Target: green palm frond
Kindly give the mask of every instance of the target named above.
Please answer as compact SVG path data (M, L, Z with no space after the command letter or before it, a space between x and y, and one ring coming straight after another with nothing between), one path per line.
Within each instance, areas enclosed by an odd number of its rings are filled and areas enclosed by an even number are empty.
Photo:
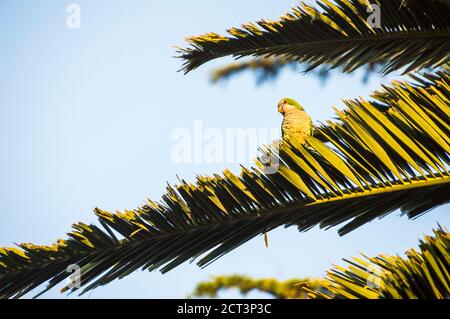
M300 71L301 64L295 61L292 61L279 58L258 58L248 61L234 62L218 68L214 69L211 75L211 80L213 83L222 82L246 71L250 71L255 74L256 84L260 85L276 79L283 70L288 69L295 71ZM325 65L310 72L323 83L327 80L331 74ZM362 82L366 83L372 73L377 73L380 66L375 64L368 64L362 78Z
M335 0L334 2L322 0L317 2L317 8L304 4L293 9L278 21L270 21L262 20L255 23L248 23L239 28L228 29L229 37L213 33L186 38L189 46L179 51L180 57L184 60L183 71L188 72L213 59L228 56L239 58L246 56L279 57L288 60L303 62L309 65L308 70L326 64L333 68L342 67L345 72L350 72L364 65L376 63L384 64L382 72L386 73L405 68L405 73L427 67L433 68L448 62L450 58L450 2L445 0ZM371 4L380 6L381 20L379 28L369 20Z
M373 102L362 99L345 101L347 108L336 113L340 119L315 127L322 136L322 142L314 137L307 137L307 145L290 142L275 142L266 149L273 149L272 158L278 160L280 164L275 173L266 171L261 161L257 160L257 167L251 169L243 168L239 177L226 169L223 174L209 177L199 176L195 185L181 180L181 185L169 186L160 203L150 201L140 208L122 213L111 213L96 208L101 226L76 224L66 240L58 241L54 246L38 246L23 243L19 248L0 249L0 298L19 297L46 282L49 290L70 275L66 270L69 265L76 264L81 268L81 281L82 293L125 276L138 269L169 271L184 262L201 256L198 265L204 267L256 236L281 226L296 226L303 232L317 225L327 228L346 223L338 232L342 235L372 220L399 209L410 217L415 217L450 201L450 125L450 75L442 71L436 75L416 78L416 83L396 82L375 94Z
M445 230L440 228L434 231L434 237L426 236L420 243L420 251L413 249L406 252L407 257L379 255L373 258L355 258L345 261L350 265L346 268L338 266L328 272L327 278L318 283L323 289L305 288L310 291L310 296L314 298L375 299L385 298L396 299L450 299L450 234Z
M213 70L211 74L211 81L215 83L226 80L242 72L249 70L253 71L256 75L256 80L257 84L261 84L277 77L280 71L285 68L297 69L299 63L278 58L258 58L250 61L234 62Z
M320 281L311 279L299 279L295 278L284 281L282 281L272 278L255 279L247 276L239 275L231 275L227 276L218 276L213 278L209 281L201 282L197 285L192 295L194 297L216 297L221 290L238 289L241 294L245 295L251 291L257 291L266 293L277 299L307 299L308 297L309 289L316 290L320 289L320 286L315 283Z
M335 298L342 299L439 299L450 298L450 232L440 227L434 231L434 236L426 236L420 241L419 250L411 249L406 252L406 257L382 255L370 258L366 256L344 260L348 267L336 266L327 272L327 276L323 279L319 278L298 279L294 278L283 281L271 278L255 279L247 276L237 275L222 276L214 277L211 281L200 282L193 293L193 297L216 297L220 291L236 288L244 295L253 290L265 292L275 298L292 299L324 298L331 299Z

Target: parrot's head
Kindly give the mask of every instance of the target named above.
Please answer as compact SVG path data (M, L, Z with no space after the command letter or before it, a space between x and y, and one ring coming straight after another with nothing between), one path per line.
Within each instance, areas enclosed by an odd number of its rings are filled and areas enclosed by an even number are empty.
M304 111L303 107L296 101L294 99L290 98L283 98L278 104L278 112L282 114L284 114L290 111L294 111L298 110L300 111Z

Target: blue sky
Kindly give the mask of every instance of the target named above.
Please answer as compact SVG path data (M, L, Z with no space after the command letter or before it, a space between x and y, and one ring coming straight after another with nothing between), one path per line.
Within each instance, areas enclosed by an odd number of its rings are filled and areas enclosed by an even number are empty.
M252 75L245 74L224 85L213 85L208 81L209 71L231 60L227 59L212 62L185 76L179 72L180 61L173 58L175 51L172 45L183 46L183 37L209 31L223 32L226 28L261 18L275 19L298 2L285 0L208 1L149 1L85 0L73 1L81 7L81 29L67 29L66 22L68 1L3 0L0 5L0 150L0 246L9 246L16 242L30 242L48 244L64 236L74 221L96 222L91 209L97 206L110 211L132 209L144 203L145 198L158 199L163 194L166 181L177 182L176 174L190 181L198 174L216 173L227 167L237 171L239 164L176 164L171 159L171 134L176 127L191 128L195 120L201 120L206 126L217 128L279 127L281 119L276 110L276 103L280 98L288 96L296 98L316 121L333 117L331 106L343 107L339 99L366 96L381 83L388 83L393 77L373 77L367 85L361 84L361 74L346 76L334 73L325 87L316 78L285 71L276 83L256 88ZM342 238L338 236L335 229L326 231L315 229L301 235L294 229L280 229L269 233L270 247L265 249L261 236L252 240L203 270L192 264L186 264L164 275L139 271L122 280L95 290L89 298L183 298L192 290L196 283L213 275L238 273L284 279L292 277L320 276L334 263L340 263L340 259L364 252L370 255L381 253L401 253L409 247L417 246L417 239L440 223L450 225L449 206L443 206L414 221L409 221L396 212L379 221L375 221ZM55 290L43 296L49 298L68 298ZM237 296L234 291L223 296Z

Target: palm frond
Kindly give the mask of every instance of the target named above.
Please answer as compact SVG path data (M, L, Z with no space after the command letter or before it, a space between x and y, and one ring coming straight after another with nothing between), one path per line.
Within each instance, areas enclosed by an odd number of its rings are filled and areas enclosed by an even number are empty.
M211 74L211 80L213 83L222 82L246 71L250 71L254 73L257 85L260 85L276 79L280 75L281 71L288 69L300 72L301 64L295 61L286 60L281 58L258 58L248 61L234 62L218 68L214 69ZM324 84L331 74L326 66L322 66L310 72ZM378 72L379 65L369 64L366 68L361 82L366 83L372 74Z
M285 68L296 70L299 64L295 62L277 58L259 58L249 61L237 62L231 63L213 70L211 74L211 81L215 83L226 80L242 72L249 70L256 74L256 83L260 84L276 78L281 70Z
M320 281L321 289L305 288L310 291L309 297L318 298L371 299L450 299L450 234L441 227L434 231L434 237L426 236L420 243L420 251L412 249L406 252L407 257L380 255L376 257L353 258L352 260L346 260L348 268L337 266L328 272L327 278Z
M362 99L345 101L347 109L337 112L339 119L316 127L323 138L322 142L311 136L305 145L290 141L276 142L266 148L280 164L275 173L266 173L261 160L256 160L257 168L243 168L239 177L226 169L222 175L198 176L196 184L181 181L181 185L169 186L161 202L150 201L140 208L122 213L112 213L96 209L101 226L76 224L66 240L61 240L52 246L38 246L31 244L21 244L19 248L0 248L0 298L19 297L48 281L48 290L69 276L66 268L74 263L81 268L80 286L84 288L81 293L123 277L138 269L169 271L184 262L202 256L197 264L204 267L254 237L281 226L296 226L303 232L317 225L327 228L346 223L338 232L342 235L374 219L399 209L412 218L450 201L450 134L450 75L442 71L436 75L417 78L416 83L396 82L375 94L373 102ZM70 291L76 291L79 287L71 287Z
M271 278L256 279L240 275L218 276L209 281L200 282L193 293L193 297L216 297L220 291L236 288L244 295L253 290L265 292L275 298L292 299L324 298L329 299L380 299L384 298L393 299L450 299L450 232L440 227L434 231L434 236L426 236L420 241L419 250L411 249L406 252L406 257L381 255L372 258L364 256L344 260L348 267L335 266L327 272L326 278L290 279L283 281Z
M194 297L217 297L219 292L223 290L238 289L241 294L245 295L251 291L257 291L266 293L277 299L307 299L309 291L304 288L308 287L310 289L319 289L320 287L315 284L315 280L305 279L299 279L295 278L284 281L282 281L272 278L255 279L247 276L239 275L231 275L227 276L218 276L213 278L209 281L201 282L197 285L192 295Z
M248 23L239 28L228 29L229 37L212 33L186 38L190 46L179 50L179 56L184 62L182 70L186 73L213 59L228 56L239 58L246 56L280 57L286 60L303 62L309 64L308 71L325 64L332 68L342 67L345 72L350 72L364 65L376 63L385 64L381 72L386 73L405 68L405 73L428 67L434 68L448 62L450 57L450 2L446 0L362 0L335 0L334 2L322 0L317 2L317 8L304 4L293 9L278 21L270 21L262 20L255 23ZM381 11L381 22L379 26L373 24L369 19L368 8L375 8L371 5L378 5Z

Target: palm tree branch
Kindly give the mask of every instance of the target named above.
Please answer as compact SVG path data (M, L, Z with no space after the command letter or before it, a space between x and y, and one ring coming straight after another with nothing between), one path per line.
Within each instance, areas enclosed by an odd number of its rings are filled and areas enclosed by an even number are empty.
M239 290L241 294L245 295L251 291L255 290L269 294L275 298L286 299L306 299L307 293L306 287L318 289L319 288L315 283L317 281L310 279L300 279L294 278L284 281L282 281L272 278L255 279L247 276L239 275L230 275L226 276L219 276L215 277L210 280L198 283L192 295L195 297L217 297L219 291L224 290L232 289L234 288Z
M305 65L296 61L281 59L283 58L265 58L262 57L244 61L236 61L214 69L211 73L210 79L212 83L223 82L237 75L246 71L251 71L255 74L256 80L256 84L259 85L276 79L282 70L289 69L293 71L298 71L302 72L301 67L305 70ZM310 72L322 82L326 82L331 74L325 65ZM381 67L379 64L368 64L364 71L362 82L366 83L372 73L377 73Z
M450 14L450 2L443 0L428 0L424 6L424 0L383 0L371 1L381 9L381 26L373 26L367 21L369 2L364 0L335 0L334 4L327 1L318 1L317 5L321 10L309 6L305 4L293 9L278 21L260 21L243 25L242 28L230 28L228 37L212 33L187 38L188 47L179 49L179 56L184 62L182 70L186 73L213 59L231 55L237 58L245 56L282 57L283 59L307 63L309 71L320 65L326 64L333 68L341 66L345 72L350 72L364 65L377 63L384 64L383 72L387 73L406 67L405 73L427 67L437 67L449 61L450 23L446 17Z
M217 297L218 291L236 288L243 294L256 290L270 294L275 298L289 298L302 299L315 298L338 299L380 299L384 298L395 299L441 299L450 297L450 233L445 229L439 226L434 232L434 236L426 236L420 240L419 250L411 249L406 252L405 257L390 255L380 255L373 257L362 256L343 260L346 266L335 266L327 272L327 276L323 278L317 278L299 279L293 278L283 281L271 278L255 279L247 276L237 275L216 276L210 280L198 283L192 296L201 297Z
M419 250L411 249L406 252L406 258L398 256L381 255L370 258L363 255L363 258L353 258L349 260L344 259L348 266L346 267L336 266L327 273L327 277L317 282L320 289L313 287L306 287L305 290L309 291L309 296L313 298L336 298L353 299L357 298L382 299L387 298L392 299L446 299L450 297L450 235L447 230L440 227L434 231L434 236L427 236L420 241Z

